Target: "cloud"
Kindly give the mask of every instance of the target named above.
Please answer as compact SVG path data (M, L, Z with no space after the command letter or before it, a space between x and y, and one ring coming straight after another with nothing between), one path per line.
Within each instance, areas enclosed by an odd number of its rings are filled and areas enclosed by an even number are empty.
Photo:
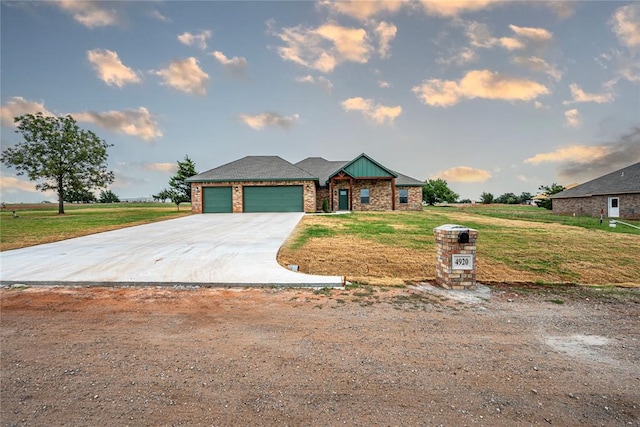
M328 91L331 91L333 88L333 83L328 79L322 76L315 77L311 75L304 76L298 77L294 80L299 83L308 83L319 86Z
M152 9L149 13L150 16L161 22L172 22L170 21L172 20L165 16L160 12L156 9Z
M577 84L573 83L569 85L570 91L571 89L572 100L568 101L563 101L563 105L569 105L575 103L593 102L596 103L610 103L615 99L614 94L610 93L587 93L582 90Z
M383 0L369 1L353 0L333 1L323 0L318 3L320 7L326 7L332 13L347 15L360 20L365 20L376 15L385 13L391 14L396 12L409 3L402 0Z
M243 57L239 57L235 56L229 59L221 51L215 51L211 53L213 57L229 71L232 75L237 76L243 76L247 67L247 60Z
M532 27L521 27L514 25L509 25L509 29L515 34L515 37L494 37L486 24L473 21L465 23L465 32L472 46L483 48L491 48L497 46L502 47L510 51L529 48L540 48L547 44L553 37L552 33L545 29Z
M521 27L514 25L509 25L509 27L516 35L526 39L532 40L540 43L550 41L552 38L552 33L547 30L542 28L526 27Z
M88 28L92 28L109 26L117 24L119 19L117 12L112 9L108 9L102 6L110 3L90 1L66 0L59 0L54 3L63 10L72 14L75 21L83 25Z
M427 14L446 17L454 17L466 12L471 12L484 9L499 3L499 0L421 0L420 2Z
M449 182L462 182L467 183L480 182L484 182L492 177L491 173L488 171L465 166L460 166L436 173L434 178L440 178Z
M238 118L248 126L256 130L259 130L265 127L279 127L285 129L290 129L299 119L299 114L294 114L290 116L283 116L277 113L270 112L266 112L255 115L239 115Z
M565 19L571 17L575 12L575 5L577 2L563 0L555 1L547 0L540 3L541 5L547 7L553 11L558 18Z
M602 158L610 153L610 147L603 145L598 146L572 145L571 146L563 147L557 149L551 152L538 154L525 160L525 163L537 165L541 163L558 163L570 161L578 163L587 163L595 159Z
M95 49L87 51L87 58L97 73L99 78L108 85L114 85L120 88L127 84L140 82L139 76L130 68L124 65L119 58L117 53L106 49Z
M364 29L343 27L330 22L316 28L310 28L300 25L294 27L284 28L278 33L274 31L274 35L280 38L284 45L277 47L277 51L281 58L324 73L332 72L337 65L343 62L367 63L373 48ZM272 25L271 21L268 26Z
M211 37L212 33L210 30L204 30L197 34L193 34L186 32L182 34L177 37L180 42L188 46L195 46L203 50L207 50L207 40Z
M36 183L32 181L22 180L14 177L0 176L0 189L2 193L16 193L20 191L24 191L36 193L41 192L36 189Z
M167 68L157 71L152 71L152 73L162 77L163 83L183 92L196 95L205 95L207 92L207 87L209 76L199 67L197 58L190 57L183 60L178 60L171 62Z
M597 145L574 145L559 148L552 152L538 154L524 161L535 165L546 162L559 164L558 175L568 182L581 182L598 177L640 161L640 127L633 127L626 133L609 143Z
M566 124L571 127L579 127L582 123L582 119L580 114L578 110L576 109L572 109L565 111L564 115L566 120Z
M640 46L640 3L634 3L623 6L616 9L609 21L610 26L620 42L624 45L631 47Z
M379 88L383 88L384 89L392 87L391 83L388 82L383 80L378 80L378 82L377 83Z
M177 171L177 163L171 163L165 162L167 163L145 163L139 164L142 170L158 172L168 173L172 173Z
M562 72L552 65L548 63L543 59L539 57L535 56L523 57L524 56L513 57L512 62L516 64L524 67L530 70L543 73L547 75L557 82L562 78Z
M91 123L113 132L122 133L140 138L145 141L150 141L163 136L154 118L145 107L141 107L136 110L132 109L121 111L109 111L100 113L91 111L72 113L70 114L79 122L86 122Z
M376 104L373 100L360 97L355 97L347 99L341 103L342 106L345 111L360 111L362 114L371 119L377 124L384 124L385 122L392 123L402 112L402 107L398 106L385 106L381 104Z
M421 85L413 87L412 91L425 105L447 107L457 104L462 98L477 98L513 101L517 100L528 101L549 93L548 89L543 85L534 81L522 78L513 77L486 70L471 70L459 82L453 81L445 81L437 79L424 80Z
M389 56L390 43L395 37L397 32L397 28L394 24L390 24L386 22L382 21L377 26L374 31L378 37L379 43L378 52L381 58L385 58Z
M34 114L41 111L45 116L56 116L52 112L48 111L44 105L44 102L36 102L30 101L18 96L9 99L0 109L0 117L2 126L11 127L15 127L14 118L25 114Z
M436 61L437 64L446 66L455 65L459 66L476 60L476 52L472 49L468 47L463 48L450 54L450 56L446 58L442 57L437 58Z

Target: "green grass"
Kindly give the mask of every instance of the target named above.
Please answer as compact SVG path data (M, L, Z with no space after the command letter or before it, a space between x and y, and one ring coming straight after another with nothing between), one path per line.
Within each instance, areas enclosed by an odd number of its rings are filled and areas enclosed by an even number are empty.
M636 234L640 235L640 230L620 224L615 227L609 227L609 221L606 217L601 225L599 217L581 216L557 215L551 211L546 209L533 206L519 205L476 205L474 206L466 206L461 209L468 213L498 218L528 221L546 223L554 223L590 229L596 229L616 233ZM623 221L640 227L640 221L635 220L625 220Z
M65 215L57 215L57 205L53 204L33 205L14 205L0 212L0 250L4 250L71 238L108 230L158 221L191 214L189 204L183 204L178 212L175 205L156 203L121 203L111 204L65 205ZM18 218L14 218L12 212L15 208Z

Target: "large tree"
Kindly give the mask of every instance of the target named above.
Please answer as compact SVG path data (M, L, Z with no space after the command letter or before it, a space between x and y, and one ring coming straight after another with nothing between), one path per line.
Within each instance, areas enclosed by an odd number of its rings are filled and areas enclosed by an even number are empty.
M551 186L540 185L539 191L541 191L541 195L546 196L546 198L537 200L536 203L538 207L543 207L550 210L552 209L552 200L548 197L565 190L565 187L556 183L552 183Z
M195 163L187 156L185 156L184 161L177 161L177 174L170 178L169 185L170 189L164 189L158 194L153 196L154 198L163 200L168 198L177 205L178 211L180 203L191 202L191 184L185 181L186 179L197 174L195 167Z
M17 170L17 175L26 174L31 181L39 181L35 188L42 191L53 190L57 192L59 204L58 213L64 215L64 204L66 192L88 191L94 188L101 188L114 181L113 172L107 171L107 149L111 146L91 131L80 129L71 115L61 117L45 116L41 113L27 114L13 118L18 127L16 132L22 134L24 141L3 150L0 159L2 163Z
M434 180L432 179L426 180L422 187L423 197L423 201L431 205L444 202L451 203L455 203L458 199L459 195L451 190L445 180L439 178Z

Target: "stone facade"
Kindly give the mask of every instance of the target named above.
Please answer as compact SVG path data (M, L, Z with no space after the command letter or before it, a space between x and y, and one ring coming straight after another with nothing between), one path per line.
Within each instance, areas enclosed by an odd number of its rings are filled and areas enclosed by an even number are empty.
M595 217L599 217L602 209L604 210L604 216L607 217L608 209L609 197L619 197L619 202L620 218L625 219L640 219L640 194L624 194L620 195L611 195L584 197L566 198L552 199L552 206L554 214L574 215L585 215Z
M303 203L304 211L309 213L316 212L316 190L314 181L262 181L240 182L230 181L228 182L195 182L191 183L192 207L192 213L197 214L202 213L202 196L204 187L232 187L232 197L233 213L239 213L243 212L243 186L287 186L298 185L303 187Z
M328 187L320 187L316 189L316 211L321 212L323 208L323 203L325 199L329 201L330 198L329 189ZM330 210L330 206L329 204L329 208Z
M446 225L434 229L434 233L436 242L436 281L438 285L448 289L475 289L476 285L476 263L475 259L476 245L478 234L477 230L466 228L460 226ZM473 256L474 260L473 268L469 270L454 269L452 262L452 256L455 254L468 254ZM468 231L469 235L469 239L468 243L458 243L459 234L463 231Z

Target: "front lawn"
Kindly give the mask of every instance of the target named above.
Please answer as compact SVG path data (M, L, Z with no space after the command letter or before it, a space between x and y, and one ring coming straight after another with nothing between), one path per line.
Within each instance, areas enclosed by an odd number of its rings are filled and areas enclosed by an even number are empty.
M67 239L110 230L173 218L190 214L190 204L182 204L179 213L174 204L150 203L118 203L116 204L89 204L65 205L65 215L57 215L57 204L17 205L11 205L4 208L0 214L0 250L7 250ZM15 209L18 218L12 217Z
M479 231L477 247L477 281L485 283L501 283L524 282L544 284L559 283L573 283L595 285L640 285L640 269L637 264L640 251L640 236L633 233L620 233L621 225L614 230L604 223L601 228L562 224L557 222L542 222L541 217L535 218L508 219L499 214L494 217L487 211L480 212L452 207L430 207L421 212L394 212L354 213L346 215L317 215L305 217L280 252L279 261L282 265L297 264L301 272L316 274L345 275L348 280L372 284L400 284L410 281L434 280L435 276L435 253L433 227L450 223L468 226ZM576 222L589 220L571 217Z

